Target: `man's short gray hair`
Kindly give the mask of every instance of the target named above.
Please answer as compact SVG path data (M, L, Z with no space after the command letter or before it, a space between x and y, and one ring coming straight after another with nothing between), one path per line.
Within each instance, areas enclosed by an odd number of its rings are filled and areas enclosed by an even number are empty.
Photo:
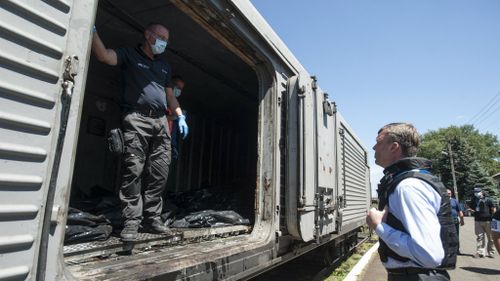
M400 144L402 149L402 153L404 157L412 157L416 156L417 152L420 142L419 135L416 129L412 124L408 123L390 123L381 128L378 133L380 134L383 131L390 138L386 141L396 142Z

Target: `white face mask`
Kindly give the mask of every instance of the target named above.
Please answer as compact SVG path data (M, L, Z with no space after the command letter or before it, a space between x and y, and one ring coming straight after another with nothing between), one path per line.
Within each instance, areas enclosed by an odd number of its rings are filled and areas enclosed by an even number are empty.
M177 98L181 95L181 91L182 92L180 88L174 87L173 89L173 93L176 98Z
M152 51L154 55L158 55L164 52L167 46L167 41L162 40L156 37L155 44L150 45Z

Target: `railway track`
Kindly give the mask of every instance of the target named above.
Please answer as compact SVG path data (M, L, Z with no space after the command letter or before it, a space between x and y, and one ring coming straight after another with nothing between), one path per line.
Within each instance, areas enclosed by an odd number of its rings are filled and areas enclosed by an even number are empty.
M362 236L357 235L354 237L350 237L340 242L333 241L295 259L275 268L252 279L249 281L320 281L331 275L336 268L345 260L353 254L357 248L370 239L370 235Z
M318 272L312 280L316 281L320 281L324 279L330 275L340 264L341 262L345 260L353 254L356 249L357 249L364 243L370 239L370 235L363 237L360 238L360 241L346 252L344 255L337 257L332 260L332 262L319 272Z

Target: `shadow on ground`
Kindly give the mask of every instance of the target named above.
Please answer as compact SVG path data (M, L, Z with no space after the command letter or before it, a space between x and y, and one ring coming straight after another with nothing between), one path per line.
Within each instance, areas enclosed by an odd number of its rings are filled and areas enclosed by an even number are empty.
M489 275L500 275L500 270L486 268L476 267L460 267L461 269L477 273Z

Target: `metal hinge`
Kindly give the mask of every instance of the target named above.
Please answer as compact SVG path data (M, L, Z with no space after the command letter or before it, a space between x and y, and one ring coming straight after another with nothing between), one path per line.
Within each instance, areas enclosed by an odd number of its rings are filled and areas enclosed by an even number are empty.
M308 205L310 206L305 206L297 208L297 211L300 212L308 212L315 211L317 206L315 205Z
M51 221L51 224L57 224L59 221L60 216L61 218L61 207L58 205L54 205L52 209L50 221Z
M78 74L79 60L77 56L68 56L65 61L65 66L63 74L63 81L62 86L64 90L63 93L63 98L69 98L72 96L75 76Z
M312 82L311 86L313 90L316 90L317 88L317 80L316 76L312 75L314 76L311 76Z
M323 96L323 113L330 116L333 116L334 112L332 108L332 104L330 102L328 98L328 94L326 93L324 93Z
M304 95L306 91L306 87L307 86L303 85L299 88L299 94L300 92L299 96L302 95Z
M68 56L65 61L65 67L63 75L63 79L66 81L70 81L74 82L74 78L78 73L79 64L79 60L77 56Z

